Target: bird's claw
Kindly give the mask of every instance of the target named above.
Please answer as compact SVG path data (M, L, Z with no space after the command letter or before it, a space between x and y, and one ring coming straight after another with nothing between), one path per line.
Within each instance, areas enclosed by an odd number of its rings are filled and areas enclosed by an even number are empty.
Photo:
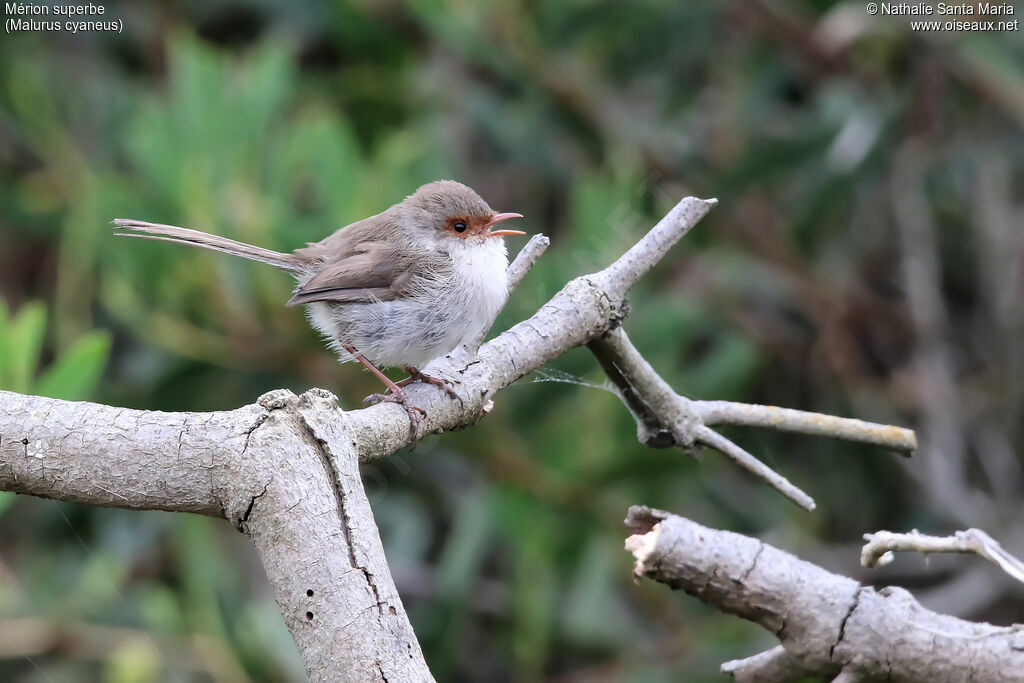
M409 377L393 383L393 387L389 386L385 393L377 393L367 396L363 401L364 407L384 402L400 404L406 411L410 421L410 436L414 439L421 423L421 415L426 416L426 411L422 408L411 403L403 390L406 386L418 381L442 388L450 398L458 399L461 405L464 401L454 390L452 383L444 379L425 374L413 366L404 366L405 370L409 373Z
M395 393L388 393L382 394L378 393L367 396L363 401L364 406L375 405L379 403L386 402L398 404L404 408L410 420L410 437L415 438L421 423L421 415L426 416L426 411L422 408L411 403L404 391L399 390Z
M449 398L458 399L461 405L464 401L455 391L451 382L445 379L429 375L412 366L403 366L403 369L411 375L407 378L395 383L402 388L414 382L419 381L433 385L444 389Z

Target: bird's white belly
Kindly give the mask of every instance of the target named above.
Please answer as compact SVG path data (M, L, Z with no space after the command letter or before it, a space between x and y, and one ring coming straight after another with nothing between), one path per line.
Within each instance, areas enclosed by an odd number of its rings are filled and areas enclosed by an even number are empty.
M408 297L396 300L357 304L318 302L308 306L310 320L337 351L341 362L353 360L342 346L353 346L374 363L387 366L409 365L421 368L432 360L448 353L477 334L498 313L507 296L507 257L502 239L491 239L480 245L457 245L449 250L451 265L422 282Z

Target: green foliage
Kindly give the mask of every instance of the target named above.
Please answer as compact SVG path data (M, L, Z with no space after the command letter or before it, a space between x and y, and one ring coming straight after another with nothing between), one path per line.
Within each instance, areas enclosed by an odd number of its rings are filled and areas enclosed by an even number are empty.
M0 389L69 400L81 400L88 397L95 389L106 365L111 343L110 335L103 331L93 331L76 340L47 367L43 369L41 362L46 330L46 306L37 302L23 306L16 315L11 316L4 303L0 300Z

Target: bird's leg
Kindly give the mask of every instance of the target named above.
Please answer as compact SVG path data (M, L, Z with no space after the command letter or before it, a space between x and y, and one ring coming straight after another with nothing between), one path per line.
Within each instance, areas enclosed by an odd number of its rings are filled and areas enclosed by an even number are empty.
M401 386L390 379L361 353L355 347L348 345L343 345L344 350L368 369L379 379L384 383L390 394L373 394L364 399L363 404L373 404L381 402L392 402L401 405L406 411L410 420L410 433L414 438L420 423L420 414L426 415L426 411L419 407L411 404Z
M454 390L452 384L447 380L429 375L410 365L402 365L403 369L411 376L396 383L398 387L404 387L416 381L421 381L444 389L449 397L459 399L461 404L462 399Z

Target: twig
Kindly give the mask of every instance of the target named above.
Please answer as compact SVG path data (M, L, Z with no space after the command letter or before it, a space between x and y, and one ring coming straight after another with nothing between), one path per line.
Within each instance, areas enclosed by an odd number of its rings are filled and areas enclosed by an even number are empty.
M706 425L727 425L759 427L818 436L832 437L848 441L876 445L909 454L917 448L917 439L913 430L824 414L770 406L723 401L694 401L694 408Z
M956 553L975 554L995 564L1012 577L1024 583L1024 562L1007 552L996 540L980 529L972 528L964 531L957 531L953 536L943 537L920 534L915 530L909 533L895 533L886 531L864 534L865 543L861 555L861 564L866 568L872 569L889 564L894 558L894 552L911 551L927 554L934 553Z
M756 664L802 667L802 675L836 677L841 681L879 680L957 683L968 680L1024 683L1024 625L1001 627L966 621L924 609L907 591L893 586L876 590L802 560L757 539L726 531L708 528L666 512L638 506L630 508L625 524L634 532L625 543L636 559L634 573L682 590L719 609L754 622L776 635L796 665L792 664L776 649L726 666L745 673L748 681L781 681L780 677L757 678Z
M542 234L535 234L519 252L507 269L508 289L510 293L515 289L544 252L550 245L550 239Z
M816 505L813 499L807 494L748 452L725 437L702 425L696 429L697 440L721 452L730 458L737 464L767 482L799 506L808 511L813 511Z
M612 298L621 298L645 274L650 271L679 240L683 237L713 208L717 205L718 200L713 198L703 200L690 197L680 202L661 219L650 231L618 259L598 274Z

